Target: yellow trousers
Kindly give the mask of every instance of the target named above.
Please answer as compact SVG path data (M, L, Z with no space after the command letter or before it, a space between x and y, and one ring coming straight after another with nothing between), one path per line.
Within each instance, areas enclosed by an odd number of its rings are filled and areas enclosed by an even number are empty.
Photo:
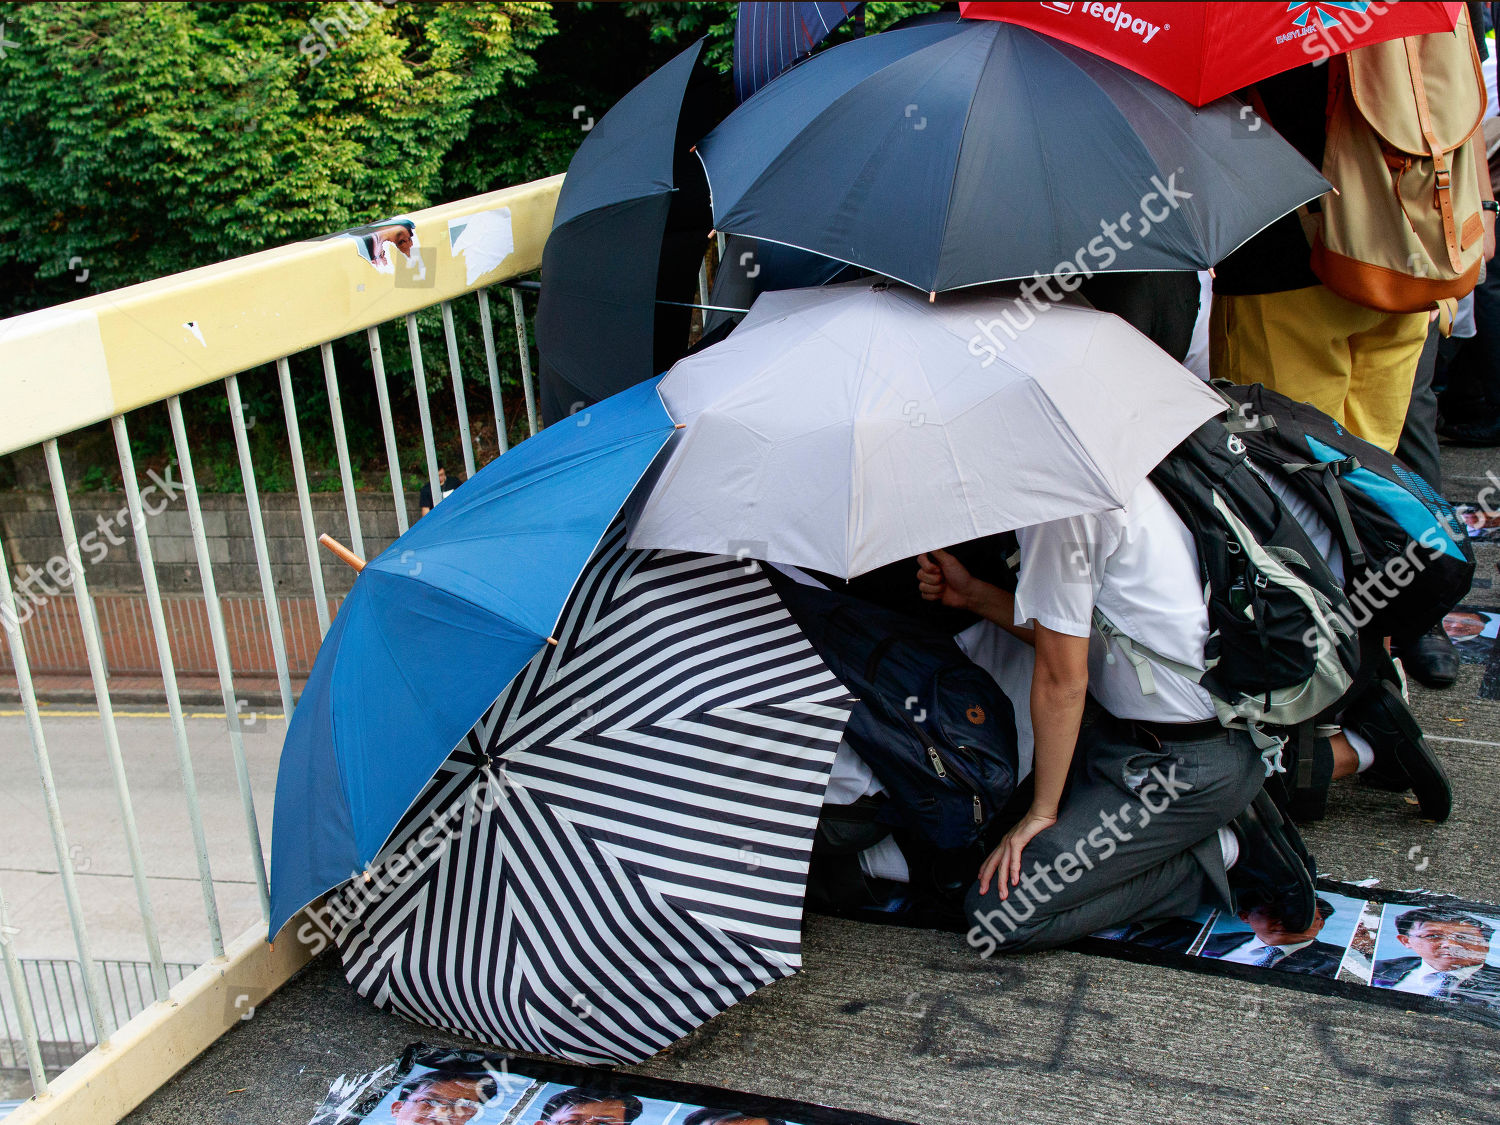
M1308 402L1328 414L1354 434L1393 453L1404 425L1417 364L1428 331L1428 313L1388 314L1357 305L1321 286L1258 295L1214 296L1210 330L1210 364L1212 375L1240 384L1259 382L1294 400Z

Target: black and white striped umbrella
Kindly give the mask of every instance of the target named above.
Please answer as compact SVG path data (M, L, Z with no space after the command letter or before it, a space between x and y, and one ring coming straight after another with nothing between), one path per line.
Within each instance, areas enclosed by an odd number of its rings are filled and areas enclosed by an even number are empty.
M834 755L852 702L795 625L757 566L721 556L628 550L616 526L580 578L551 645L527 666L435 776L392 837L368 881L345 888L370 896L338 938L348 978L363 996L408 1018L519 1049L588 1063L639 1062L763 986L798 970L803 895L814 830Z

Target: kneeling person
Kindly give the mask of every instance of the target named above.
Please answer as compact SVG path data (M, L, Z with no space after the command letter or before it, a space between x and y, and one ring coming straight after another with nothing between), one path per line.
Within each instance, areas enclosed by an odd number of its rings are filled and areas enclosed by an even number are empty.
M1030 693L1033 730L1035 795L1028 811L989 855L967 900L971 941L983 954L1058 946L1106 927L1191 915L1204 905L1234 906L1227 869L1239 859L1240 903L1276 901L1292 918L1313 919L1313 883L1270 800L1262 795L1265 765L1247 733L1221 727L1212 700L1197 684L1165 667L1153 667L1156 691L1146 696L1132 663L1110 652L1092 622L1095 607L1130 636L1180 664L1201 668L1209 620L1190 532L1157 489L1143 480L1123 509L1040 524L1020 531L1020 578L1014 595L974 578L945 551L921 558L918 579L924 597L978 613L1034 645L1036 657ZM1085 700L1090 693L1108 714L1084 725Z

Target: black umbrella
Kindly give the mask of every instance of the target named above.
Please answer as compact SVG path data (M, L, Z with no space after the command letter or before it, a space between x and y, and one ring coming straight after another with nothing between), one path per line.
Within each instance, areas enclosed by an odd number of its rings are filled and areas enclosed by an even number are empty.
M711 184L715 228L794 246L859 265L929 291L1042 275L1209 268L1268 223L1330 187L1294 149L1238 103L1225 98L1201 109L1111 62L1014 26L994 22L939 19L843 44L814 55L761 89L697 145Z
M716 120L713 75L701 62L701 40L637 85L594 125L570 163L543 255L541 292L536 322L544 418L547 423L666 370L687 349L691 310L661 301L691 302L710 227L707 185L690 147Z

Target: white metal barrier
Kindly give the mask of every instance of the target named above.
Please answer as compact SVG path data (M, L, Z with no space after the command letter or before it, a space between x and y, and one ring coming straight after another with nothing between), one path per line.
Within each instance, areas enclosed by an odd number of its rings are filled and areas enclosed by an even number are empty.
M89 582L56 438L106 418L112 429L159 662L177 768L192 834L211 957L204 969L256 962L256 979L270 981L301 964L295 957L261 958L256 945L270 914L263 816L255 803L240 722L233 668L180 394L222 381L241 475L279 694L288 719L296 706L240 381L276 372L318 625L326 634L330 619L289 362L295 353L318 349L328 394L329 418L353 549L363 557L386 545L368 542L361 525L333 343L363 334L369 356L398 528L406 530L407 517L382 346L382 327L403 323L414 376L427 478L435 500L440 498L437 449L416 312L439 307L465 472L477 470L453 302L476 300L494 421L503 453L506 429L489 288L537 268L561 176L412 214L419 245L434 251L438 284L422 291L386 283L340 239L303 243L0 323L0 390L8 406L0 420L0 453L41 444L98 711L111 785L123 826L123 851L135 892L152 1003L132 1023L128 1057L141 1059L143 1035L181 1007L203 1020L201 997L217 985L209 978L186 980L164 960ZM164 402L185 499L244 823L204 823L195 765L129 431L130 410ZM90 941L83 900L7 562L0 566L0 620L10 651L71 931L92 1054L74 1069L107 1066L121 1017ZM50 1075L23 965L7 936L4 888L0 886L0 941L10 993L9 1016L37 1096L17 1113L20 1120L52 1120L48 1107L66 1106L71 1071ZM210 862L210 835L241 834L260 902L261 926L226 942ZM448 237L454 223L481 212L506 214L514 239L514 252L472 284ZM74 1104L120 1116L142 1095L142 1081L95 1083L85 1098L76 1079ZM525 312L519 291L509 291L530 435L538 429ZM169 343L175 324L218 344L201 355ZM266 354L265 325L284 315L281 354ZM233 1011L194 1030L198 1042L233 1025ZM51 362L51 378L40 378L36 365ZM144 1069L169 1076L173 1066Z

